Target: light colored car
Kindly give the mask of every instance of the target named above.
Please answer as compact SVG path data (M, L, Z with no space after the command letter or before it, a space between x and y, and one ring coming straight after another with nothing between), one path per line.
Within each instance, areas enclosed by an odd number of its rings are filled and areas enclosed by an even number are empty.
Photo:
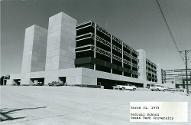
M166 91L166 88L164 86L160 85L151 85L150 88L151 91Z
M136 90L136 86L130 85L117 85L116 84L115 89L126 90L130 90L135 91Z

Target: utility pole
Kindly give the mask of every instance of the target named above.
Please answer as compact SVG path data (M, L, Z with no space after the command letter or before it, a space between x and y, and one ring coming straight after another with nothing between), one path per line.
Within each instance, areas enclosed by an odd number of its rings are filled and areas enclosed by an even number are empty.
M186 77L186 86L187 94L189 94L188 80L188 63L187 65L188 57L188 53L191 52L191 50L184 50L179 52L182 52L180 53L184 52L185 58L185 63Z
M190 73L190 86L191 84L191 71Z
M188 58L187 57L187 52L189 51L185 50L184 54L185 52L185 61L186 73L186 86L187 94L189 94L188 83L188 77L187 66L187 62Z

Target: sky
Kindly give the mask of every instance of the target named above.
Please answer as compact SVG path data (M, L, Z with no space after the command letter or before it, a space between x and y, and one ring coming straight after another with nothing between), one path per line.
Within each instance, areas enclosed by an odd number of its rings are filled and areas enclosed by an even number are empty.
M122 40L135 49L144 49L149 59L158 64L164 69L170 69L183 68L185 67L184 62L181 58L174 45L168 31L155 0L2 0L1 3L1 64L1 74L21 73L21 67L24 42L24 33L26 28L34 24L40 25L45 28L48 28L48 21L49 17L62 11L78 20L78 24L85 21L92 20L104 28L109 32ZM160 3L168 23L174 35L180 50L191 49L191 0L159 0ZM189 69L191 66L191 52L189 52Z

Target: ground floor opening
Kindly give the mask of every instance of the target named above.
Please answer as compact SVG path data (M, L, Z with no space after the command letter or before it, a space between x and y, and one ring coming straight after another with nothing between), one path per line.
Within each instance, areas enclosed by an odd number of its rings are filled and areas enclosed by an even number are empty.
M67 83L66 82L66 77L59 77L59 81L63 84Z
M21 84L21 79L13 79L13 80L14 83L12 84L19 85Z
M97 85L100 86L104 86L104 89L113 89L113 86L120 85L133 85L137 87L143 87L143 83L137 83L125 81L111 80L109 79L97 78Z
M36 85L43 86L44 84L44 78L32 78L30 79L32 83Z

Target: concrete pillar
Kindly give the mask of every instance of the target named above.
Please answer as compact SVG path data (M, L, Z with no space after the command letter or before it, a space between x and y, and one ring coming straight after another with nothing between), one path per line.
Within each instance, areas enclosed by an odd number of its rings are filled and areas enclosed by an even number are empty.
M162 79L161 72L161 68L159 64L157 64L157 83L162 84Z
M74 59L75 61L75 53L76 39L75 41L76 35L76 27L77 23L76 19L73 18L69 16L62 12L59 13L49 18L48 34L47 43L47 53L46 58L45 77L45 84L47 84L50 82L54 81L58 81L58 70L61 69L71 68L75 68Z
M113 56L113 50L112 52L113 47L112 46L113 46L112 39L112 34L110 38L111 39L111 65L113 61L112 62ZM113 73L113 69L111 67L111 73Z
M34 39L33 46L32 55L31 68L31 72L44 71L45 71L46 56L47 40L47 29L45 29L39 26L34 26L35 30L34 28Z
M95 22L94 27L95 27L94 30L94 59L96 59L97 43L96 41L97 33L97 24ZM96 64L94 64L94 70L96 70Z
M41 27L36 25L33 25L25 29L24 49L23 52L22 66L21 71L22 76L21 80L21 84L26 84L30 83L30 72L42 71L46 70L45 69L46 53L47 29L45 29Z
M139 53L138 60L139 58L139 63L138 64L139 68L138 73L139 71L139 77L138 78L144 82L144 86L145 88L147 83L146 68L146 54L145 50L141 49L137 50Z
M123 49L123 45L124 43L122 41L122 66L124 69L124 60ZM124 76L124 71L122 71L122 75Z

